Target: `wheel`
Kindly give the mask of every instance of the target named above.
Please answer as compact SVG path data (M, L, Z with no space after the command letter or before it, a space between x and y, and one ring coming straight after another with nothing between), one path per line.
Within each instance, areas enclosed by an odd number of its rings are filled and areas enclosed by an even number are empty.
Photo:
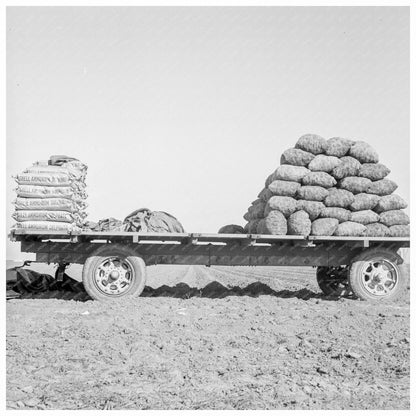
M348 279L348 267L327 267L319 266L317 269L317 281L318 285L324 294L328 296L335 297L347 297L352 295L353 293L349 286Z
M95 300L106 300L129 297L139 297L144 288L146 280L146 267L144 261L128 248L118 244L110 244L99 249L91 256L87 259L83 267L82 278L86 292Z
M349 283L352 290L357 297L363 300L377 301L386 300L393 300L399 298L408 285L409 276L404 270L402 265L403 261L397 253L388 250L380 249L370 249L360 254L354 259L349 272Z

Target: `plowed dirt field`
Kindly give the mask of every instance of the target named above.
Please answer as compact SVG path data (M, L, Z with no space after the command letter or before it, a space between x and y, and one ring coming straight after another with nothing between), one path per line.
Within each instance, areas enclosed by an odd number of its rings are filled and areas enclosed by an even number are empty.
M409 292L402 300L391 303L375 304L350 299L330 300L321 294L315 280L315 272L312 268L243 267L154 266L148 268L149 276L143 297L116 303L102 303L91 301L85 293L54 291L27 295L7 302L7 409L20 409L409 409ZM79 280L79 268L70 268L68 274Z

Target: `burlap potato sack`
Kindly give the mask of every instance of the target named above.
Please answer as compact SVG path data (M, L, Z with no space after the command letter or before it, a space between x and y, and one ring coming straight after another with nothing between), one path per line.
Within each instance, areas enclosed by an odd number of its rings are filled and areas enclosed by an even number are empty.
M319 186L303 186L298 189L297 196L298 198L303 200L318 201L322 201L327 197L329 193L327 189Z
M380 215L380 219L379 221L383 224L389 227L396 225L408 225L410 222L409 216L403 211L401 210L389 210L391 211L382 212Z
M268 176L265 181L265 189L266 187L267 189L270 184L271 183L275 180L275 172L274 172Z
M312 222L311 227L311 235L320 236L329 236L333 235L338 226L339 222L337 219L331 218L319 218Z
M288 181L301 182L303 177L311 171L305 167L301 166L283 165L277 168L274 174L274 180L283 180Z
M354 199L354 195L350 192L344 189L330 188L328 196L325 198L324 203L327 207L333 207L348 208L351 203L352 203Z
M348 210L343 208L335 207L324 207L321 212L320 217L323 218L333 218L337 219L340 223L345 222L350 220L351 216L351 212Z
M315 156L315 158L309 163L308 167L311 171L315 171L319 172L320 171L329 173L331 171L342 163L340 159L336 157L332 156L329 156L320 154L320 155Z
M264 210L266 206L265 202L261 200L257 200L253 202L253 205L248 208L248 212L243 216L244 219L248 221L259 218L263 218L264 214Z
M288 234L291 235L299 235L308 236L311 231L311 222L308 213L302 210L293 213L287 220Z
M286 181L282 180L274 180L268 187L268 189L272 195L283 196L295 197L301 185L299 182Z
M383 179L378 181L372 182L370 186L368 187L367 192L373 194L381 196L389 195L393 193L398 187L398 186L394 181L387 179Z
M349 156L345 156L340 159L341 163L336 167L332 170L331 174L335 179L340 180L346 177L354 176L358 175L361 164L359 161L354 158Z
M326 188L330 188L336 185L337 181L329 174L325 172L310 172L304 176L302 180L302 184L306 186L320 186Z
M392 237L409 237L410 235L410 226L408 225L394 225L389 228L390 234L389 236Z
M301 149L292 148L287 150L281 155L280 164L283 165L288 165L303 166L305 167L314 159L315 155L311 153L305 151Z
M292 214L297 210L297 202L294 198L283 196L274 196L269 199L264 210L264 218L273 210L277 210L281 212L285 217L289 217Z
M373 181L377 181L385 178L391 171L384 165L380 163L365 163L363 164L362 164L358 173L358 176L367 178Z
M372 183L370 179L358 177L346 177L341 180L338 184L341 189L345 189L353 193L354 194L365 193Z
M366 225L366 230L364 234L364 236L373 237L386 237L390 236L390 228L380 223L371 223Z
M267 202L273 195L273 193L267 188L263 188L263 190L258 194L258 198L265 202Z
M375 206L374 210L378 213L379 213L391 210L398 210L407 208L408 205L405 200L400 197L399 195L393 194L392 195L388 195L380 197L377 205Z
M280 211L274 210L268 214L266 218L260 220L257 226L257 232L260 234L287 235L287 222L285 217Z
M295 145L295 148L301 149L308 152L312 153L316 155L325 153L327 149L327 141L322 137L318 135L312 134L307 134L300 137Z
M326 154L329 156L342 157L346 155L349 151L351 147L355 142L355 141L348 139L338 137L334 137L327 140L327 147Z
M220 228L218 232L220 234L245 234L244 229L242 226L233 224L228 224L230 225L226 225Z
M379 163L379 157L377 153L369 144L362 141L358 141L352 145L349 151L349 155L355 158L361 163Z
M298 200L297 203L297 210L302 210L306 212L309 216L310 220L313 221L318 218L323 208L325 208L325 205L321 202L316 201Z
M366 231L366 226L356 222L349 221L339 224L338 226L334 233L335 236L363 236Z
M378 222L380 218L378 214L371 210L364 210L360 211L356 211L351 213L351 220L352 222L356 222L364 225L372 223Z
M355 195L353 201L350 205L349 207L351 211L355 211L370 210L374 208L375 208L379 201L380 197L376 195L364 193L360 193Z
M253 234L257 233L257 229L258 223L262 220L260 219L256 219L249 221L246 225L245 231L247 232L245 233Z

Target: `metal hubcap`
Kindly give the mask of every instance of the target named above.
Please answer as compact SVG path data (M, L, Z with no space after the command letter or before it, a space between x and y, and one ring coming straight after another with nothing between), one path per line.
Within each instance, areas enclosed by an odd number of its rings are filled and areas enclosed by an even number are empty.
M94 282L97 288L103 293L107 295L117 296L126 293L129 289L131 287L134 275L134 271L132 266L128 260L117 257L110 257L103 260L97 267L94 274Z
M398 280L398 271L394 263L384 259L377 259L364 263L362 275L362 283L365 290L374 296L385 296L391 293L396 288Z

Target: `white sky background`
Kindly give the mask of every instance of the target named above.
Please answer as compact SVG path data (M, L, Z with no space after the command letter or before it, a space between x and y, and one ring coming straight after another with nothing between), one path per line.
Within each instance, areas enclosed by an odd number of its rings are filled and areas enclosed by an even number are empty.
M139 207L166 211L177 217L188 232L214 232L227 223L245 224L242 216L264 185L265 178L278 166L281 153L293 145L301 134L316 133L328 138L335 136L366 140L378 150L381 162L391 169L390 177L400 185L397 192L409 202L409 9L404 7L335 7L329 8L307 7L190 8L66 7L11 7L7 13L7 195L7 227L11 228L15 182L11 177L38 160L47 160L51 154L65 154L78 158L89 166L87 178L89 220L96 220L111 216L121 219ZM7 259L22 259L19 244L7 242Z

